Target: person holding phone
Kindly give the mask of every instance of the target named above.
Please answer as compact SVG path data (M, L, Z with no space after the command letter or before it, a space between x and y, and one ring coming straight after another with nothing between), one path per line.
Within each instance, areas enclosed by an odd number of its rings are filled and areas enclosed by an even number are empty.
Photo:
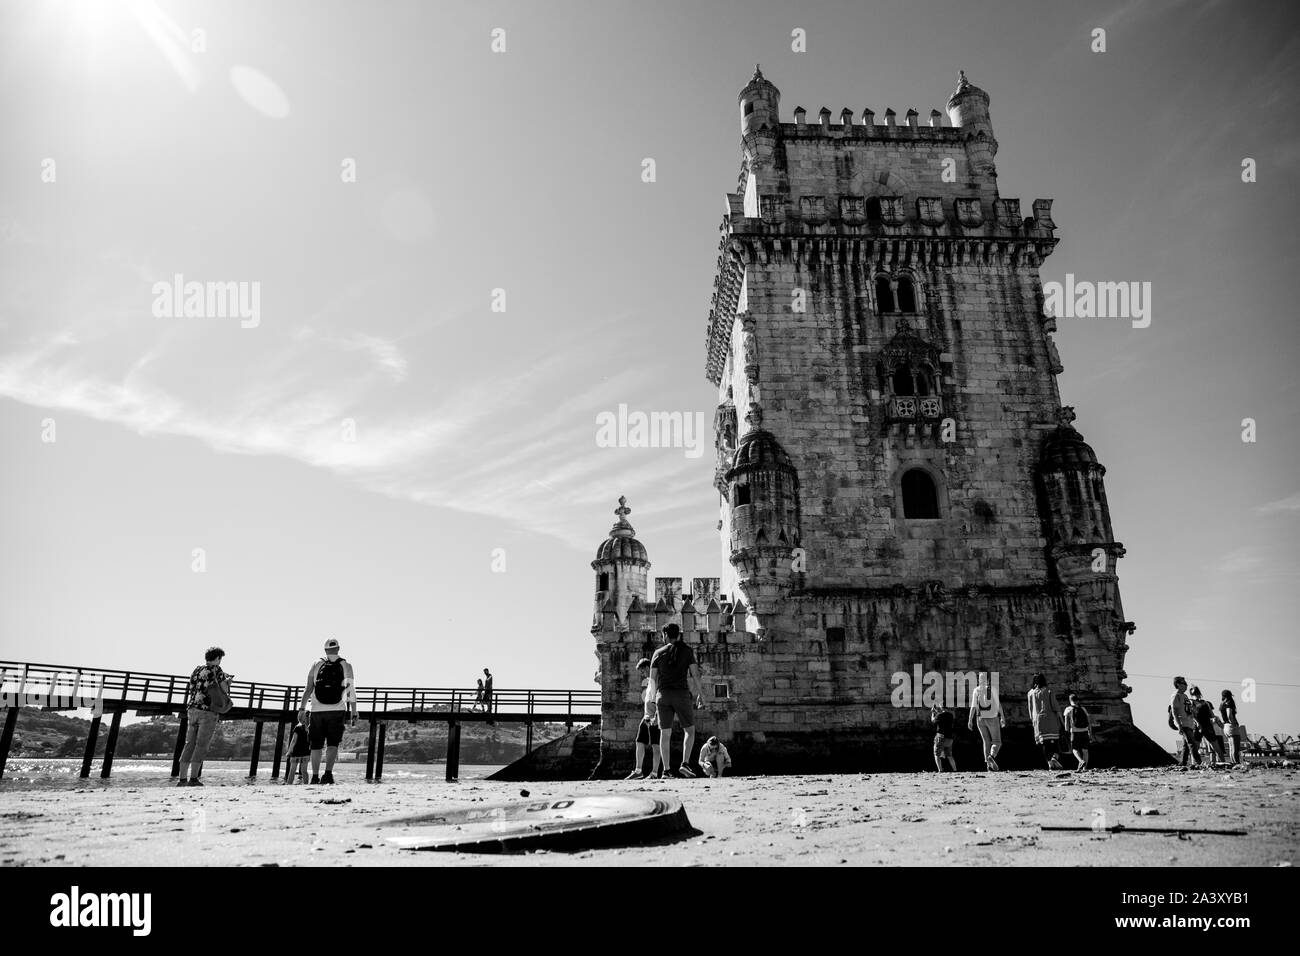
M194 668L187 689L187 727L186 742L180 758L178 786L203 786L199 779L204 759L220 717L214 708L211 689L218 687L228 696L230 682L234 676L225 673L221 666L224 656L224 649L214 646L205 651L205 663Z

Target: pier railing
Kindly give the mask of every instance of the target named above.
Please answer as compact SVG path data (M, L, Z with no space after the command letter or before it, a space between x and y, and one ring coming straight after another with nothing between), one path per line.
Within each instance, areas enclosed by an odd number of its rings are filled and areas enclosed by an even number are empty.
M81 776L88 777L95 750L101 717L106 711L112 715L100 776L110 775L121 719L126 710L143 715L180 714L181 723L173 761L173 777L179 773L179 758L186 734L189 676L102 668L75 667L0 660L0 707L7 708L0 736L0 777L7 759L19 711L26 705L48 710L90 709L92 716ZM534 723L562 722L569 726L600 718L601 692L596 690L502 688L493 692L489 701L480 698L476 688L438 687L358 687L355 692L359 716L370 723L367 753L367 780L381 776L387 723L438 721L449 723L447 779L455 779L459 757L460 729L462 722L523 723L526 728L526 750L531 751ZM264 722L277 723L273 776L279 774L285 728L301 706L305 685L234 680L229 688L233 708L224 718L254 720L255 726L250 776L256 776Z

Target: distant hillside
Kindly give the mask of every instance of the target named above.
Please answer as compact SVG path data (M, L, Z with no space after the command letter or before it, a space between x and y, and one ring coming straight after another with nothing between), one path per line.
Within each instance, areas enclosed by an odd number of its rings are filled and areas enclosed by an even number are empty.
M25 707L19 715L11 755L26 757L82 757L89 732L90 720ZM460 761L466 764L506 764L525 754L525 727L521 724L500 724L491 727L478 723L462 724ZM448 727L442 722L401 723L389 720L385 748L386 763L421 763L445 759ZM163 755L171 757L179 727L178 716L151 718L120 727L116 759ZM254 721L222 721L212 739L208 754L211 759L247 758L251 756ZM347 729L339 749L356 753L364 760L368 737L368 724L359 720L356 727ZM534 747L563 735L566 731L564 724L534 724ZM267 761L273 759L276 725L264 724L260 756ZM97 756L103 756L109 725L103 721L97 741Z

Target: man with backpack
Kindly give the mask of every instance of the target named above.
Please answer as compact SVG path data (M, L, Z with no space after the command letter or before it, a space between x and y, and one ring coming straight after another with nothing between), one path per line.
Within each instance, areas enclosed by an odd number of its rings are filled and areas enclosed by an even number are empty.
M1070 748L1078 763L1077 770L1082 771L1087 768L1090 739L1089 735L1090 719L1088 712L1081 704L1077 695L1073 693L1069 695L1069 705L1064 712L1065 728L1069 736Z
M335 639L328 639L324 645L325 656L313 664L307 679L298 720L307 724L312 768L311 784L334 784L332 769L337 758L338 747L343 735L345 714L354 724L357 718L354 674L352 665L339 655L340 643ZM324 747L326 764L323 776L319 775L322 752ZM310 701L310 723L306 718Z
M187 690L187 728L186 741L180 758L178 786L203 786L199 778L209 745L222 713L230 709L228 693L232 676L222 670L224 651L221 647L210 647L205 653L205 663L193 669Z
M1175 677L1173 681L1175 692L1172 696L1167 710L1169 727L1180 734L1179 751L1179 768L1187 768L1189 756L1194 767L1201 768L1201 763L1198 746L1194 738L1196 722L1192 715L1191 705L1186 693L1188 685L1185 679L1181 675Z

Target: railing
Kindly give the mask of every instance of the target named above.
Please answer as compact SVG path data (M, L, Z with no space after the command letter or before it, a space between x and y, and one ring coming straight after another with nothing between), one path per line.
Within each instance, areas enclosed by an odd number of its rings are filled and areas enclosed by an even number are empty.
M73 668L37 663L0 661L0 703L7 704L21 696L27 703L54 708L86 708L111 710L120 708L184 707L190 678L185 676L94 668ZM477 691L473 688L357 687L358 709L375 713L475 712ZM600 712L601 693L597 690L539 689L502 689L493 691L491 706L492 712L544 716ZM303 685L263 683L234 680L229 687L234 708L263 711L296 709L302 699Z

